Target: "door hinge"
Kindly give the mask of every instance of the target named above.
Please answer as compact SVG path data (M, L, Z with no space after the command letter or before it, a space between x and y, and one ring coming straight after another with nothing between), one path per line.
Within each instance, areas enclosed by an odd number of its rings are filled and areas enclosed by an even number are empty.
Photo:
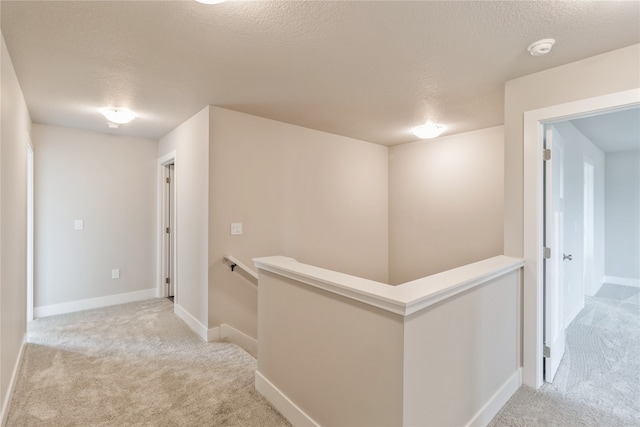
M168 276L165 280L165 283L168 284L170 283L170 279Z
M168 227L166 227L166 233L169 234L170 234L170 228Z
M166 183L169 184L171 183L171 178L169 177L166 178Z
M545 259L547 259L551 258L551 249L548 247L544 247L543 250L543 255Z
M549 347L545 345L544 347L543 354L545 358L550 358L551 356L551 351L550 347Z
M543 152L543 160L546 161L550 160L551 158L551 149L544 149Z

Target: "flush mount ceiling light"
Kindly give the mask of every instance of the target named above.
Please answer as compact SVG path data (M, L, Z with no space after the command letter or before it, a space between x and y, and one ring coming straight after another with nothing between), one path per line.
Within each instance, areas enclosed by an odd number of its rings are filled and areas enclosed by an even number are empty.
M219 4L224 2L227 0L194 0L196 1L203 4Z
M555 39L543 39L535 42L528 46L527 50L529 51L532 56L541 56L546 54L550 52L555 42Z
M416 136L421 139L427 139L434 138L438 136L443 133L446 128L445 126L438 124L426 124L414 128L412 133Z
M113 108L104 108L99 111L111 122L119 124L125 124L130 122L137 116L133 112L127 109Z

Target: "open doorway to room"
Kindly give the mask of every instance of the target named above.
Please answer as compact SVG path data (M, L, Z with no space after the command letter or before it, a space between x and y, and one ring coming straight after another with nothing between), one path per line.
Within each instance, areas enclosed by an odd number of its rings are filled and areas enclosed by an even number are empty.
M158 166L159 186L158 196L159 201L158 205L159 233L158 231L159 253L159 258L158 262L159 270L159 281L158 296L170 299L173 303L177 298L176 265L177 265L176 242L176 196L175 173L176 162L175 157L175 153L171 153L159 160Z
M633 334L621 333L629 326L620 320L627 319L627 323L636 324L640 319L629 312L640 303L640 151L640 107L611 111L594 116L553 122L545 125L545 196L545 235L544 340L545 344L544 379L555 388L581 387L584 391L600 377L601 383L591 393L599 393L598 400L607 392L613 403L622 399L609 386L608 371L628 372L627 382L634 379L635 366L623 363L631 358L627 350L632 347ZM625 378L619 378L617 383L624 383Z
M624 91L532 110L524 113L524 153L523 246L525 264L523 272L523 320L522 379L524 384L536 389L543 385L543 363L545 351L544 344L544 258L545 254L544 245L544 162L543 158L544 148L544 124L599 115L603 113L622 110L640 106L640 89L632 89Z
M27 137L27 246L27 270L26 274L27 282L27 321L32 321L34 318L34 153L29 135Z

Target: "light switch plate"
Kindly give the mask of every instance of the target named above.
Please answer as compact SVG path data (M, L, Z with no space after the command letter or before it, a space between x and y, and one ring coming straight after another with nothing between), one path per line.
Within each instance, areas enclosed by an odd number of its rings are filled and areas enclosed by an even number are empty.
M231 223L231 235L242 235L243 233L242 227L242 223Z
M77 230L83 230L84 227L83 220L75 220L74 223L74 229Z
M113 269L112 272L112 279L119 279L120 275L120 270L118 269Z

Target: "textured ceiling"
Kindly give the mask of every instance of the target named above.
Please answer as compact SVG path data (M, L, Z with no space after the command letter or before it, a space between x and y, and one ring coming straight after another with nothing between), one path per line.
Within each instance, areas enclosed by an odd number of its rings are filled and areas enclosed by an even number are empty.
M503 87L507 80L640 42L640 1L474 1L470 2L410 1L295 1L235 1L209 6L191 1L0 1L1 28L34 122L159 139L208 104L386 145L412 141L411 128L426 121L441 122L449 127L445 135L503 124ZM103 106L127 107L139 113L138 119L111 132L97 110ZM551 54L532 58L525 49L532 41L551 37L558 40Z

